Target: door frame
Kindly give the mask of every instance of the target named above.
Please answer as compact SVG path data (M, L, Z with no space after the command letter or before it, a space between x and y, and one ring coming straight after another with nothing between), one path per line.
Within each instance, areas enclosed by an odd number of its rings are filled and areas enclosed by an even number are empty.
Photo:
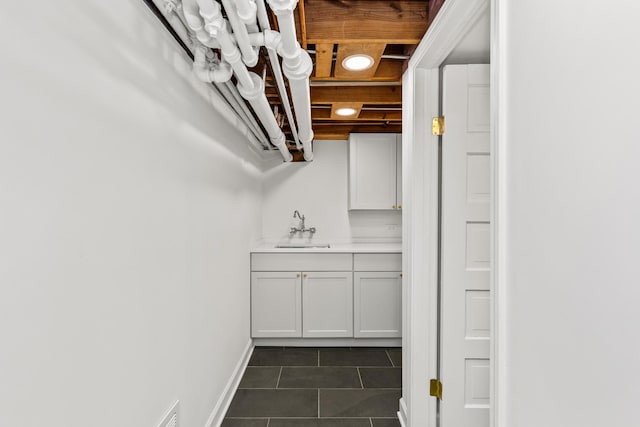
M439 159L438 138L431 133L431 118L440 115L440 68L448 56L473 26L490 8L491 24L491 130L490 134L491 164L491 244L492 266L490 285L492 294L491 307L491 394L490 425L494 427L504 425L504 407L499 399L504 393L503 375L504 357L503 333L505 324L503 289L495 285L504 284L504 246L495 236L504 236L505 223L497 221L504 216L504 202L500 196L506 184L498 179L504 175L504 165L497 163L498 155L504 159L504 141L498 140L498 136L504 135L504 111L498 108L503 97L498 80L501 73L500 53L504 51L504 42L498 36L503 30L505 7L498 8L500 0L447 0L444 4L414 53L403 76L403 252L403 269L405 281L403 289L403 387L398 416L403 427L436 427L436 400L429 397L429 378L437 378L438 288Z

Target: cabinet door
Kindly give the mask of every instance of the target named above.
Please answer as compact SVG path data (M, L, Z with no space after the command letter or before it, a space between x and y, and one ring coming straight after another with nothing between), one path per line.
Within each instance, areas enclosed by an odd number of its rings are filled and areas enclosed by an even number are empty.
M302 290L303 298L303 337L331 338L336 337L353 337L353 278L351 272L309 272L303 274Z
M402 135L397 133L396 138L396 198L397 208L402 210Z
M297 272L253 272L251 276L251 309L252 337L302 337L301 318L301 274Z
M355 272L354 277L354 325L356 338L384 338L401 337L402 281L401 272Z
M395 209L397 205L396 194L397 190L396 173L397 149L396 134L351 134L349 142L349 209Z

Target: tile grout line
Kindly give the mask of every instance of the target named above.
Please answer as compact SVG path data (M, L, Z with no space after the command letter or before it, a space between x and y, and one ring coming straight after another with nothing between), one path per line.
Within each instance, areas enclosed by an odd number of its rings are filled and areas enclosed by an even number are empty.
M318 358L317 356L318 361L317 366L320 367L320 351L318 348L317 354Z
M267 419L267 423L266 427L269 427L270 421L271 418L269 418Z
M318 394L317 392L318 400L318 420L320 417L320 388L318 388Z
M279 388L279 384L281 377L282 372L283 370L283 366L280 367L279 375L277 381L277 383L275 389L278 389Z
M385 350L385 354L386 354L390 362L392 367L395 367L395 365L388 351L389 350Z
M359 367L355 368L357 369L358 375L362 389L364 389L363 383L360 371L360 368Z
M369 419L371 427L373 427L373 424L371 416ZM268 425L266 426L268 427Z

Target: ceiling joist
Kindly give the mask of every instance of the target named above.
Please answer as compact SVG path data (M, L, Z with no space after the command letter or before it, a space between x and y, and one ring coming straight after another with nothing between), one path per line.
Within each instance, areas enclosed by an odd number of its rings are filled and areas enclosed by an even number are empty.
M407 44L418 44L427 29L428 21L428 1L398 1L364 0L337 1L331 0L307 0L305 5L306 25L306 35L308 43L329 43L352 42Z
M387 105L402 105L402 88L399 86L367 86L345 87L317 87L311 86L311 98L313 104L331 104L339 102L348 103L376 104Z

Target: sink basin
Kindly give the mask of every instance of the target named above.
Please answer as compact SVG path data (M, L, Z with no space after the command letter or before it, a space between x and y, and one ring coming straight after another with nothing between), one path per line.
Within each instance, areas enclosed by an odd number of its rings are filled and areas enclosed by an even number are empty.
M330 248L330 245L328 243L310 242L282 242L284 243L279 243L274 247L279 248Z

